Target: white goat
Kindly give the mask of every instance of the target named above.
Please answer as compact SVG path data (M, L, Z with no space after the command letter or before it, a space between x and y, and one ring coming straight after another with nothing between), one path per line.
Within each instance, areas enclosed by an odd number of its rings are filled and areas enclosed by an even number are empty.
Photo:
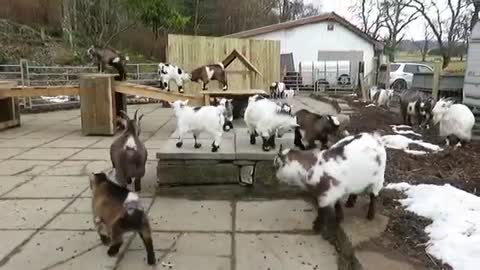
M257 136L260 135L263 140L262 149L268 152L271 148L275 148L275 135L278 129L283 131L287 130L291 130L297 126L296 116L294 117L288 112L284 111L280 105L270 100L259 97L251 98L245 112L244 117L250 136L250 143L255 145Z
M276 81L277 82L273 82L270 87L270 97L273 98L283 98L285 90L287 90L285 83Z
M169 64L159 63L158 67L158 71L159 79L161 83L161 87L170 91L169 84L169 82L173 80L176 84L180 93L184 92L183 88L184 82L188 81L191 79L191 75L186 72L180 68L174 65Z
M225 120L224 113L225 109L224 105L196 107L187 106L188 100L184 101L178 100L169 104L172 106L177 122L177 131L179 139L176 145L178 148L182 147L184 138L186 133L192 132L195 141L194 146L196 148L200 148L201 144L197 142L200 133L205 132L209 133L214 139L211 152L217 152L220 146L223 132L223 128Z
M380 136L376 134L363 133L347 137L334 144L330 149L319 152L301 151L288 149L280 150L274 161L274 165L277 170L277 178L281 181L291 185L295 185L310 192L314 195L318 205L318 216L313 228L318 231L323 225L323 218L328 207L335 206L336 219L339 223L343 218L343 212L340 200L343 196L350 195L345 207L353 207L356 201L357 195L366 192L370 193L370 205L368 211L367 218L371 220L375 215L375 200L383 186L386 163L386 151Z
M372 101L378 106L382 106L388 108L390 107L390 102L394 95L394 90L392 89L380 89L376 91L372 98Z
M292 89L288 89L284 90L284 97L287 98L292 98L297 95L296 91Z
M441 98L435 105L432 111L433 117L433 124L435 125L439 123L439 132L441 137L446 137L446 144L449 145L451 144L457 146L470 141L472 133L472 129L475 123L475 117L469 108L462 104L453 104L453 101Z

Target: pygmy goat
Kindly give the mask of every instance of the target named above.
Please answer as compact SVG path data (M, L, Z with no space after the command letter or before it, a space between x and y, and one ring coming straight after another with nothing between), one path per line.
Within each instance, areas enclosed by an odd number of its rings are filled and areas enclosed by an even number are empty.
M220 63L208 65L205 65L195 69L191 73L191 81L198 82L202 82L203 84L202 90L207 90L207 85L210 81L215 80L219 81L222 85L222 90L225 91L228 89L228 85L227 80L225 69L223 63Z
M358 194L369 193L370 197L370 203L366 219L372 220L375 215L375 200L383 186L386 161L386 151L380 136L375 134L362 133L344 138L327 150L319 151L303 151L287 149L283 150L281 146L274 162L277 177L280 181L290 185L294 185L308 191L314 196L318 209L318 216L314 224L314 230L320 231L325 222L325 215L330 207L334 206L336 219L339 224L343 218L343 212L340 201L343 196L350 195L345 207L354 207Z
M169 83L172 79L176 84L180 93L184 92L183 88L184 82L189 81L191 77L191 75L187 73L183 70L175 65L160 63L158 66L158 72L162 89L167 89L167 91L170 91Z
M390 103L391 101L394 96L394 90L392 89L378 89L375 93L372 98L372 100L377 106L382 107L388 108L390 107Z
M144 144L139 138L141 129L141 125L140 122L143 117L143 115L137 118L138 109L134 115L134 119L130 119L125 112L121 111L121 117L118 122L123 131L123 132L119 137L114 140L110 148L110 155L113 167L116 169L116 173L119 184L125 187L132 182L132 177L134 180L134 191L141 191L141 180L145 174L145 169L148 153Z
M412 118L415 117L417 121L419 126L427 125L428 128L428 122L431 121L432 115L432 110L435 104L435 100L431 97L418 91L408 90L404 90L400 96L400 110L401 114L404 124L409 125L413 125Z
M442 137L446 137L446 144L449 145L460 146L470 141L472 134L472 129L475 124L475 117L471 110L466 106L462 104L453 104L452 100L445 99L441 98L435 105L432 111L433 115L433 124L435 125L439 123L439 135Z
M219 98L214 98L214 101L213 105L216 106L220 105L226 108L223 114L225 119L224 126L223 124L223 129L226 133L227 132L234 128L233 123L233 99Z
M182 147L184 138L187 132L193 132L194 142L194 147L198 149L202 146L197 141L201 132L206 132L211 135L214 139L212 143L212 152L217 152L220 146L222 137L225 119L224 114L225 108L223 105L213 106L194 107L187 106L188 100L184 101L178 100L169 104L173 109L177 123L177 127L176 131L179 137L178 141L176 145L178 148Z
M87 53L90 57L98 66L98 72L104 73L106 65L111 66L116 69L120 76L116 76L114 79L122 81L126 80L127 74L125 64L129 59L128 55L124 55L119 51L112 48L100 48L92 45L87 51Z
M329 136L332 140L336 140L340 139L340 123L337 117L329 115L320 115L303 109L296 112L296 116L298 125L295 129L294 143L300 150L312 149L316 147L315 141L320 141L321 145L321 149L328 149Z
M287 90L285 83L276 81L272 83L270 87L270 97L275 99L276 98L283 98L284 96L284 91Z
M275 147L275 134L280 130L283 132L291 130L297 126L296 116L295 118L288 112L283 111L281 106L270 100L258 97L249 99L249 102L244 115L244 119L250 135L250 143L255 145L257 136L259 135L263 138L262 150L267 151Z
M118 252L123 242L122 238L124 233L131 231L138 232L144 244L147 254L147 264L152 265L156 262L151 235L151 231L148 219L137 194L129 191L129 190L116 184L115 179L111 179L104 173L98 173L90 175L90 187L93 193L92 202L92 208L94 223L101 240L104 245L109 245L108 256L115 256Z

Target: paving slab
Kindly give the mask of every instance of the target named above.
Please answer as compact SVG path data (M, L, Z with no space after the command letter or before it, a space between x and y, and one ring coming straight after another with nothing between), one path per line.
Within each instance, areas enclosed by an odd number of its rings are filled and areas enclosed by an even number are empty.
M141 270L153 270L151 269L160 270L168 269L183 270L213 270L211 269L220 270L230 270L230 263L231 259L226 257L204 256L184 255L177 253L168 254L162 262L157 262L156 266L150 266L145 263L146 259L146 253L143 251L127 251L124 257L117 268L119 270L128 270L132 269ZM156 255L158 259L163 254L158 252Z
M90 230L95 231L95 226L93 223L93 215L90 213L64 213L66 214L61 214L57 216L54 220L45 227L45 230Z
M229 231L232 227L231 204L227 201L196 201L184 199L161 198L157 198L149 212L149 216L151 221L151 225L154 230L179 231L179 230L194 231Z
M101 138L95 143L89 146L89 148L100 148L109 149L115 138L113 137L108 137L106 138Z
M167 250L173 246L172 250L173 250L184 255L207 256L231 256L231 235L222 233L164 233L154 232L152 236L155 250ZM145 250L142 240L137 235L129 247L128 250Z
M231 160L235 159L235 148L233 139L223 139L221 143L219 151L212 154L211 149L212 140L201 139L199 140L202 145L202 147L198 149L194 148L194 139L184 139L182 148L177 148L176 145L177 140L171 139L165 141L147 141L146 146L154 148L159 148L159 152L157 154L157 159L202 159Z
M81 197L83 198L78 198L61 213L64 214L89 214L91 218L92 212L92 201L91 197ZM151 198L140 198L142 205L145 209L148 209L151 204L153 199Z
M50 148L84 148L89 146L95 143L100 140L99 138L95 137L83 137L81 138L62 138L41 146L41 147Z
M96 247L79 255L75 255L62 262L60 262L55 266L48 269L55 270L69 270L102 269L114 269L118 259L118 257L109 257L107 254L107 247L101 246L96 246Z
M59 161L54 161L32 160L6 160L0 163L0 175L37 175L41 173L50 167L55 165Z
M12 189L13 188L18 186L27 181L31 179L31 176L0 176L0 194L2 194Z
M88 175L97 172L104 171L112 167L111 162L106 160L96 161L90 161L86 160L80 161L76 161L66 160L50 168L42 173L42 175L65 176L73 176Z
M36 147L42 144L44 144L54 139L55 138L34 138L36 139L31 138L27 138L21 137L22 138L12 139L0 139L0 148L27 148Z
M76 154L68 158L68 160L110 160L110 154L109 150L103 149L85 149L83 150L82 150Z
M32 180L22 185L4 196L6 198L72 198L83 192L89 185L89 180L87 176L37 176Z
M236 212L236 231L284 231L307 230L311 230L313 221L316 217L316 214L311 205L303 200L277 200L273 201L241 201L237 203Z
M337 255L334 247L324 240L319 235L271 234L236 234L236 270L294 269L303 270L320 269L331 270L338 269L337 264Z
M0 200L0 206L3 213L0 222L0 229L35 229L39 228L43 225L71 201L67 199L39 199L35 200L29 199L27 200Z
M1 259L9 254L8 253L12 251L15 247L31 236L34 232L34 230L24 230L20 231L0 231L0 237L2 240L2 245L0 245L0 259Z
M49 128L29 133L23 136L25 138L30 138L35 139L40 138L38 139L45 138L50 138L50 140L54 140L54 139L63 137L76 129L72 126L63 125L65 126L63 127L69 127L69 129L62 130L54 129Z
M109 258L106 254L106 247L99 247L100 243L96 232L55 231L54 231L41 231L31 239L26 245L22 247L21 251L10 259L2 268L2 270L33 269L46 269L55 266L59 266L59 269L69 269L71 268L61 267L64 263L74 259L80 260L83 265L83 269L103 269L98 266L107 265L113 266L116 258ZM85 256L90 252L94 251L95 256Z
M31 150L30 150L15 157L12 159L25 160L63 160L72 155L80 151L80 149L70 148L35 148Z
M0 151L0 160L7 159L8 159L14 156L26 151L28 149L22 148L2 148Z

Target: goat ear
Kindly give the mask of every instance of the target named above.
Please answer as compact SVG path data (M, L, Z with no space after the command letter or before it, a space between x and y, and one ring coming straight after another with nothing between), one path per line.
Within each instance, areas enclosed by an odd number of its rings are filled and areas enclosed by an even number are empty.
M124 111L122 110L120 110L119 113L120 117L122 117L124 119L128 120L129 118L128 114Z
M116 122L117 126L117 130L125 130L127 126L127 120L123 118L118 118Z
M139 109L137 109L134 114L134 118L136 121L137 117L137 116Z
M189 100L188 98L187 100L183 101L183 104L186 105L188 104Z

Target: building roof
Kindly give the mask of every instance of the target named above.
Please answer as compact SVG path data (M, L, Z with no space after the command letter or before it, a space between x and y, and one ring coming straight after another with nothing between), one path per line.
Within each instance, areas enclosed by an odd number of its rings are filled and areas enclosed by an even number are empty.
M296 20L285 22L244 31L232 34L226 36L224 37L237 38L247 38L251 37L280 30L288 29L310 24L328 21L332 21L337 22L365 40L377 46L381 45L381 43L367 34L363 32L358 28L354 25L345 19L334 12L329 13L324 13L319 15L303 18Z

